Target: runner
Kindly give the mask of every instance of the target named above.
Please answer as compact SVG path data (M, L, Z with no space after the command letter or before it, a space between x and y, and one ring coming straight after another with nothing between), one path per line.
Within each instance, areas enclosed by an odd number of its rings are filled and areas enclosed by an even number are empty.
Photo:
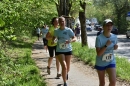
M76 23L75 34L76 38L77 36L77 41L80 41L80 30L81 30L78 23L77 25Z
M46 34L48 33L48 29L47 29L46 25L44 25L41 30L41 32L43 40L44 47L42 48L46 49L46 53L47 51L47 43Z
M67 27L65 27L65 18L63 17L59 17L59 27L60 25L59 29L55 30L54 35L58 40L57 45L56 51L58 56L58 58L62 67L62 77L64 82L64 86L67 86L66 80L68 79L68 73L70 69L70 63L72 55L72 47L70 43L73 42L77 41L76 40L75 35L74 37L74 32L72 31L73 30Z
M58 28L58 18L56 17L54 17L51 22L52 24L52 25L49 29L49 31L46 36L47 41L48 39L48 44L47 44L49 52L50 58L48 60L47 73L50 74L51 72L50 73L50 68L52 61L52 60L54 56L54 50L55 52L56 63L57 71L57 77L60 77L61 75L59 71L61 70L59 70L60 68L60 64L58 60L56 55L57 55L56 51L56 47L57 43L52 44L52 39L54 34L54 30Z
M36 32L38 40L39 40L40 36L40 32L41 32L39 27L37 27L36 30Z
M112 20L108 19L106 19L105 21L104 19L103 27L103 31L104 29L103 33L102 33L98 36L97 36L95 45L97 54L96 58L96 62L95 67L97 70L98 75L99 79L99 86L105 86L105 70L108 74L109 78L109 86L116 86L116 63L114 54L113 50L116 50L118 48L117 41L117 36L111 33L112 27L113 27L113 23Z

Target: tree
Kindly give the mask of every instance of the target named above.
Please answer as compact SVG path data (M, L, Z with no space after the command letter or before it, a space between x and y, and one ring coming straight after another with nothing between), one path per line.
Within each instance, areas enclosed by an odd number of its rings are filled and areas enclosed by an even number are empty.
M128 0L92 0L94 1L94 5L95 5L98 11L97 15L98 14L100 13L102 16L100 16L100 19L104 20L106 18L110 18L114 21L114 25L116 25L118 27L119 31L119 33L124 33L126 30L128 26L128 22L126 20L127 12L129 11L130 7L130 1Z
M46 0L4 0L0 1L0 50L2 45L3 46L7 44L4 42L11 42L11 39L15 40L17 36L18 37L22 38L22 36L31 36L36 34L32 33L35 31L35 27L38 26L45 24L50 24L50 21L52 17L57 16L56 8L54 3L49 4L51 3L46 2Z
M85 14L86 4L85 0L84 2L80 1L80 5L82 9L82 10L79 11L79 16L81 27L81 36L82 42L82 46L88 46L87 41L86 27L86 18Z

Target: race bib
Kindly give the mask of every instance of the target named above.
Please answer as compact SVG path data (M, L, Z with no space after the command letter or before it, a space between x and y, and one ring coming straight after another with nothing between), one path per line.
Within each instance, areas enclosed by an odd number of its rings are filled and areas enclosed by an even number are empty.
M55 38L54 43L57 43L58 39L56 39Z
M60 49L64 49L68 48L68 44L62 43L60 43L59 46Z
M111 62L109 61L113 60L113 54L112 53L108 53L104 55L103 56L102 61Z

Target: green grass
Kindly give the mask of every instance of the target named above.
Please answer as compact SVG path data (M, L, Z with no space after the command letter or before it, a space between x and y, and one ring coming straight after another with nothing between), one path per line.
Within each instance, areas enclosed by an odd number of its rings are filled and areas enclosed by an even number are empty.
M86 63L90 65L93 65L95 62L95 58L96 54L95 49L91 48L86 47L88 46L82 47L81 48L81 44L76 42L72 44L73 48L73 53L76 57L81 59L82 60Z
M0 86L46 86L46 84L43 79L40 75L40 71L39 70L36 66L35 62L33 61L31 57L32 45L36 39L37 38L32 38L31 40L28 38L27 38L23 40L22 41L22 37L20 38L18 38L20 39L13 42L9 45L7 49L4 50L7 52L1 51L0 52Z
M96 57L96 52L95 48L89 48L86 46L82 47L80 43L74 42L76 43L72 43L73 48L73 52L74 56L82 60L86 63L92 66L94 66ZM116 54L116 67L117 77L123 80L130 81L130 71L129 73L130 67L130 63L127 59L122 57L123 58L119 58L118 54L117 56Z

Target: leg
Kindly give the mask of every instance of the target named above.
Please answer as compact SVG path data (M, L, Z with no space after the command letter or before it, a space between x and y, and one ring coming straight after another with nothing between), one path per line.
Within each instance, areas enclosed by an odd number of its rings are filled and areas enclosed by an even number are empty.
M107 72L109 76L109 82L110 82L109 86L116 86L116 69L114 68L107 68Z
M37 32L37 37L39 41L39 34Z
M50 68L53 58L54 57L49 57L48 62L48 68Z
M40 37L40 34L38 34L38 41Z
M48 49L47 46L47 42L46 38L43 38L43 41L44 47L42 48L46 49L46 53Z
M44 46L44 49L46 49L46 53L48 49L47 46Z
M98 75L99 79L99 86L105 86L105 70L97 70Z
M57 72L57 77L60 77L61 76L60 71L60 63L57 56L55 56L56 60L56 64Z
M60 69L60 62L59 62L56 50L56 46L54 47L55 51L55 55L56 63L57 73L57 77L60 77L61 76Z
M72 55L66 55L65 58L66 63L67 67L67 74L69 72L70 68L70 63Z
M58 59L61 65L62 69L62 76L64 83L66 83L66 79L67 71L67 66L65 60L65 55L63 54L59 54L58 57Z
M48 60L47 73L50 74L50 68L53 58L54 52L53 47L48 46L49 54L50 56Z

